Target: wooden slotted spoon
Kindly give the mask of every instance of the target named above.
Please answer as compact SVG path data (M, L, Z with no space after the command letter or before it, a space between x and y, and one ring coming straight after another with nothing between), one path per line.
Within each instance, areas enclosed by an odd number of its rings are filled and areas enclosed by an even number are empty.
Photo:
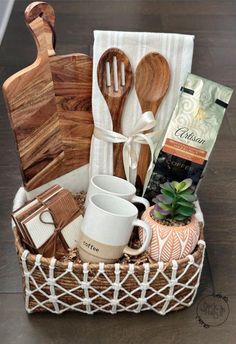
M154 52L146 55L142 58L137 67L135 74L135 88L141 107L143 113L147 111L153 111L154 117L167 91L169 86L170 74L168 63L164 57L158 53ZM136 184L137 188L142 191L147 171L150 161L150 149L148 145L142 145L141 147L137 171L137 179Z
M121 119L125 101L130 91L133 80L133 76L131 66L128 58L123 51L117 48L110 48L104 52L99 61L97 71L98 84L101 91L108 106L113 122L113 131L116 132L121 133ZM123 143L115 143L113 150L113 175L120 177L125 178L125 175L123 163L122 151Z

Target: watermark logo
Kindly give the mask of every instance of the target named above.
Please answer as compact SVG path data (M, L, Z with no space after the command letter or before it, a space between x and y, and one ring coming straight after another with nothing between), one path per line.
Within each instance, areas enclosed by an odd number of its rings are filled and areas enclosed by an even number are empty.
M229 315L230 311L228 299L227 297L220 294L212 294L214 295L209 295L202 298L199 302L197 306L197 315L196 317L201 325L206 328L219 326L223 324L227 319Z

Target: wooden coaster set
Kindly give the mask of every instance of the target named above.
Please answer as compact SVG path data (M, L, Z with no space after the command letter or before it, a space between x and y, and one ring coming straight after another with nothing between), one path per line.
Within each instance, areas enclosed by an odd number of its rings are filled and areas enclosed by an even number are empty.
M131 260L131 255L127 254L114 263L88 263L79 259L75 252L84 211L84 194L74 195L56 183L28 203L23 191L29 192L88 164L90 155L90 144L94 129L92 110L92 60L89 56L77 53L59 56L55 53L54 10L50 5L44 2L35 2L26 7L25 20L34 37L37 47L37 58L34 63L10 77L3 85L3 90L19 156L24 188L20 189L16 197L17 202L13 214L15 243L22 270L26 309L28 313L45 311L60 314L68 310L72 310L90 314L101 311L113 314L122 311L140 312L144 310L152 310L161 315L190 306L195 298L199 284L204 259L205 245L203 233L203 223L198 221L200 230L195 249L185 258L154 262L147 252ZM169 66L165 58L157 52L149 53L141 60L133 74L130 62L126 54L117 48L110 48L101 56L97 70L97 79L100 90L110 111L115 133L121 133L121 115L127 98L133 84L143 113L150 111L156 113L168 89L170 78ZM140 157L137 167L137 188L143 188L151 157L149 145L141 145ZM125 178L127 173L123 163L123 143L117 141L113 148L114 176ZM135 209L131 199L118 200L118 205L130 201L130 210ZM104 200L113 199L111 195L103 195ZM134 189L129 195L137 197ZM151 134L148 128L144 134ZM18 202L22 204L19 209Z
M57 185L56 185L41 194L35 199L13 213L13 219L22 237L22 241L27 248L33 253L37 253L41 254L45 257L54 257L59 258L68 254L68 249L76 248L79 234L80 224L82 217L78 205L70 192Z

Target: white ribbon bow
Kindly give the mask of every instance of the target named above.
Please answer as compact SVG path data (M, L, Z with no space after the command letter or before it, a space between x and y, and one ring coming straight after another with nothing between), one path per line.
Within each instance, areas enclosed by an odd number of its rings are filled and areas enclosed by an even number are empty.
M95 126L94 131L94 136L98 139L102 140L106 142L115 143L124 143L123 150L123 158L124 168L127 180L130 181L130 169L135 170L137 169L138 161L138 157L136 153L134 145L131 143L148 144L150 148L151 156L148 171L152 169L153 160L155 145L157 142L158 136L156 131L144 134L143 132L154 128L156 124L156 121L152 112L148 111L143 113L140 118L137 122L129 137L127 137L122 134L105 129L101 128Z

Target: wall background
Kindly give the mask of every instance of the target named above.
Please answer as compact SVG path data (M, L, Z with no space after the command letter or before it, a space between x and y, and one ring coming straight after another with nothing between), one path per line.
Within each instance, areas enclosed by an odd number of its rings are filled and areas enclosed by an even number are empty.
M15 0L0 0L0 46L5 32L6 27L8 23L9 18L12 10L13 5Z

